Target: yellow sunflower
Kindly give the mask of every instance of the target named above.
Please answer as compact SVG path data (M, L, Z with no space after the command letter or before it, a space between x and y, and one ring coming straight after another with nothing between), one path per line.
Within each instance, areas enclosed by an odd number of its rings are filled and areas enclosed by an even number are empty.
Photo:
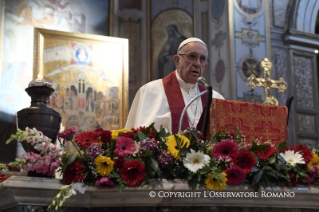
M210 175L209 173L205 181L206 188L212 190L222 190L226 187L227 183L227 177L226 179L227 174L223 172L220 173L222 174L221 185L214 177L210 177Z
M186 136L177 134L178 135L172 135L167 138L166 143L166 144L168 148L168 152L173 155L174 158L181 159L180 155L179 154L179 150L177 148L179 145L182 149L182 147L186 146L186 148L188 148L190 144L190 142L188 138ZM175 136L177 136L179 138L178 141L176 140Z
M97 165L97 172L102 176L109 176L111 171L113 170L114 161L112 161L110 157L102 156L100 153L100 155L96 157L95 162L96 167Z
M124 128L123 129L115 130L110 131L112 132L112 140L116 140L116 139L120 133L132 132L130 131L132 130L128 130Z
M313 154L313 156L311 160L307 165L308 167L312 167L314 165L319 165L318 162L319 164L319 159L318 154Z

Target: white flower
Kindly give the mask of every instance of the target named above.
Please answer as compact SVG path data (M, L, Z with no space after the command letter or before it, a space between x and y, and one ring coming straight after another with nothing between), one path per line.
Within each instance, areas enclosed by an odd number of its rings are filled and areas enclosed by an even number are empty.
M202 151L195 152L195 151L191 149L191 152L186 154L186 156L183 160L183 163L186 168L195 173L198 170L202 168L206 165L209 164L210 158L207 154L206 156Z
M73 195L76 195L76 191L72 188L71 187L68 191L67 195L65 196L70 197Z
M86 189L86 185L85 187L84 183L80 182L77 182L72 184L72 189L79 191L81 194L84 194Z
M73 195L76 195L77 192L75 191L81 192L79 193L84 194L86 189L86 187L83 182L75 182L77 183L73 183L71 187L68 191L67 195L65 196L69 197Z
M288 150L283 153L280 153L287 163L294 166L295 165L298 163L299 164L305 164L305 162L301 154L297 152L296 153L292 150Z

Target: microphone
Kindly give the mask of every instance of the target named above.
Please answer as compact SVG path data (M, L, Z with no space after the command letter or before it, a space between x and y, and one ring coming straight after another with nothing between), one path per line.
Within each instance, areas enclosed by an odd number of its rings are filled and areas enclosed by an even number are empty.
M203 78L202 76L198 78L197 82L201 84L207 88L210 87L206 82L204 76Z

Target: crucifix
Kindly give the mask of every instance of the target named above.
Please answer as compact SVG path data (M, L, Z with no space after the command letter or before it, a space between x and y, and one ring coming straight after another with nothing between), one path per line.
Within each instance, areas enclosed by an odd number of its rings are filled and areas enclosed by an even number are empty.
M271 97L271 92L270 88L275 88L279 90L280 92L284 92L287 88L287 84L283 78L281 77L280 76L279 80L275 80L271 79L271 75L272 63L267 59L269 58L264 58L261 62L261 66L264 72L264 78L257 78L255 74L251 74L247 79L247 84L253 89L257 87L264 87L265 99L270 99Z

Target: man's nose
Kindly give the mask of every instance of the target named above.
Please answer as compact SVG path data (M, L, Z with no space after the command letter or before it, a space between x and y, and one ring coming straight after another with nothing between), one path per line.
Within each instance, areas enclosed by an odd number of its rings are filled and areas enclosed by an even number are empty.
M194 60L193 64L199 66L201 66L200 57L199 57L195 60Z

